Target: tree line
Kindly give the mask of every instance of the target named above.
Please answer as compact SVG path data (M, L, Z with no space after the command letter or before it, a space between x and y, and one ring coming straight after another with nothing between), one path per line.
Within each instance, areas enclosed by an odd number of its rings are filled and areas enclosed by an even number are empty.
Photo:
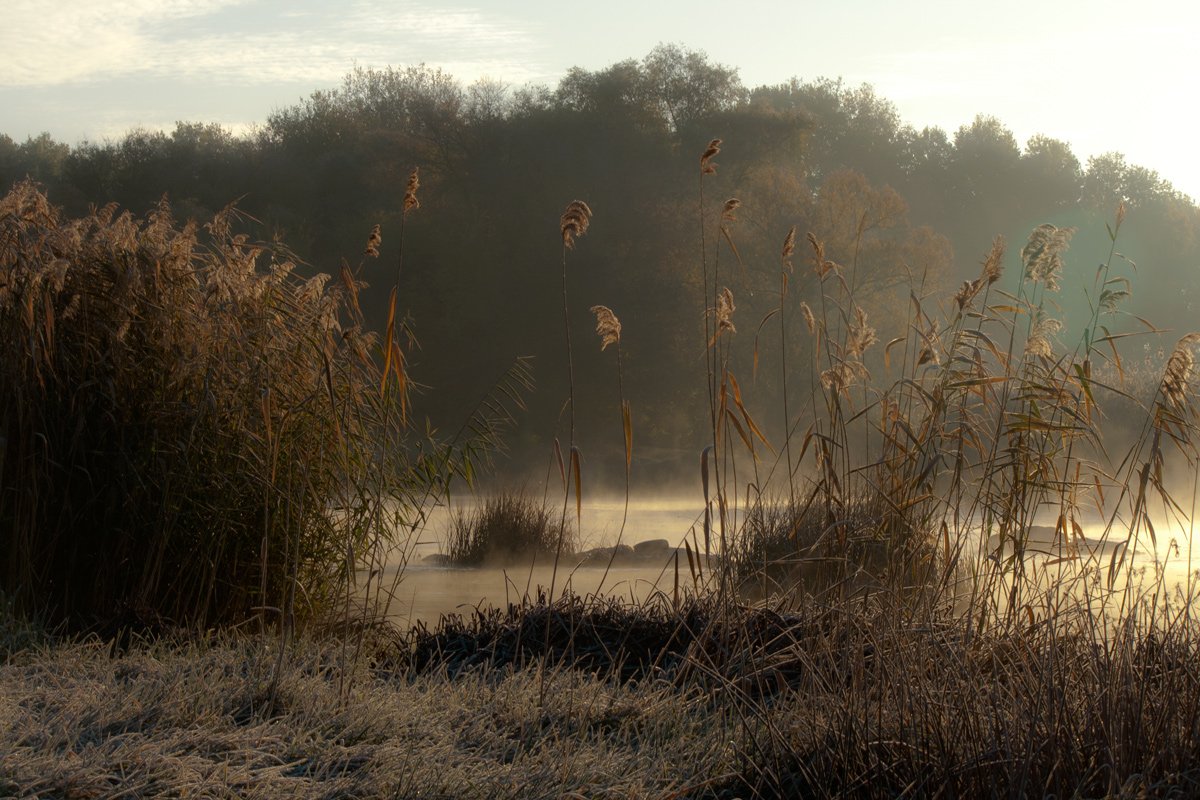
M790 360L809 354L799 304L820 302L804 246L787 259L781 253L790 229L813 234L828 258L852 273L857 297L883 337L903 328L910 291L930 298L974 277L996 234L1017 250L1032 227L1043 222L1079 228L1073 251L1083 287L1109 244L1103 227L1122 203L1128 212L1119 249L1129 259L1134 311L1152 310L1155 324L1179 328L1190 324L1192 298L1200 288L1200 209L1165 179L1113 152L1080 161L1065 142L1039 135L1021 145L999 119L982 115L953 132L905 125L894 105L871 88L826 78L747 88L733 69L683 47L662 44L647 55L593 71L574 67L554 86L512 87L486 79L468 85L426 66L353 70L340 84L270 114L262 126L240 137L214 124L181 121L172 131L133 130L118 140L69 145L44 134L19 143L0 134L0 179L5 187L29 176L71 214L111 202L141 214L168 195L177 216L203 222L234 201L253 237L283 243L315 272L339 273L342 264L368 285L361 298L367 322L381 329L400 253L402 208L408 176L419 167L421 208L405 220L398 303L418 341L407 355L413 379L428 387L417 401L437 427L454 425L517 355L534 355L538 387L511 448L520 463L548 458L567 394L558 218L569 201L582 198L595 211L590 230L572 254L569 277L580 444L593 475L616 478L624 463L614 361L593 335L589 306L607 305L622 319L626 394L633 407L637 467L646 477L692 479L691 465L703 444L706 413L703 259L716 259L717 278L733 292L737 333L732 360L750 407L768 407L781 393L778 365L785 346ZM723 141L701 204L698 161L708 141ZM780 312L796 334L782 343L759 323ZM377 223L383 234L379 260L362 255L369 233ZM781 274L787 273L788 297L780 303Z

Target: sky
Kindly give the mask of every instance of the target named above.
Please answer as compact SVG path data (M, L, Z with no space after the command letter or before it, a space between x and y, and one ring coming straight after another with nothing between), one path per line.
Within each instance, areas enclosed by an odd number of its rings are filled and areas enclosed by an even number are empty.
M176 121L216 122L241 133L318 89L333 88L352 68L425 64L442 68L466 84L485 76L515 87L531 82L552 85L573 65L595 70L628 58L641 58L661 42L704 51L713 61L737 68L746 86L839 76L851 85L870 83L914 127L939 126L951 133L981 113L997 116L1023 142L1036 133L1068 141L1081 161L1103 152L1122 151L1130 162L1153 169L1184 192L1200 200L1200 164L1194 99L1200 74L1200 5L1190 0L1145 0L1139 3L1063 0L857 0L723 3L667 0L562 5L541 0L408 2L404 0L71 0L6 0L0 32L0 131L19 141L44 131L67 142L116 138L135 127L172 129Z

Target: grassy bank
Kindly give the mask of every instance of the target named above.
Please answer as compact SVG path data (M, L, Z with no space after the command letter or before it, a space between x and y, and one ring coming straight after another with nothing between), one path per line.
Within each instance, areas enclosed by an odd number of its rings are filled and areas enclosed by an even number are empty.
M283 797L856 797L1193 796L1200 788L1200 648L1194 626L1183 618L1146 614L1141 624L1106 630L1082 617L980 636L953 619L904 621L884 601L834 607L814 602L786 612L762 608L722 609L710 601L633 607L577 599L448 621L434 630L417 629L404 640L379 639L357 666L344 664L338 643L307 641L289 650L277 673L274 645L237 637L138 643L117 656L103 641L46 643L11 652L0 670L0 794L64 797L202 796Z
M597 796L663 796L717 779L736 769L738 753L730 725L690 704L668 685L617 685L574 670L474 673L451 680L439 675L405 677L359 669L349 695L340 695L337 646L303 645L289 655L274 705L266 697L275 655L250 642L138 646L114 660L103 643L60 645L41 652L21 654L0 670L0 795L56 797L404 797L459 798Z

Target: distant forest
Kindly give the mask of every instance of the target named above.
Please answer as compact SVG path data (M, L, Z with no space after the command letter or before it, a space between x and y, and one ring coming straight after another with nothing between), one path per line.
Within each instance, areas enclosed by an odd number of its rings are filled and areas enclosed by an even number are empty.
M555 87L510 87L486 79L467 86L430 67L356 69L338 86L271 113L262 127L243 137L203 122L179 122L173 132L134 130L118 141L69 145L44 134L21 143L0 134L0 180L5 188L29 176L70 214L113 201L138 216L153 212L165 195L175 216L202 224L232 201L244 216L243 229L254 239L285 244L307 271L337 274L343 261L367 284L362 306L370 327L381 329L401 239L401 206L409 173L420 167L420 207L405 220L399 298L417 342L408 356L413 378L423 385L414 410L440 429L453 429L517 356L533 356L537 386L510 441L512 475L545 474L568 389L562 314L560 213L575 198L588 202L595 217L569 258L569 289L580 446L588 479L617 485L624 467L614 350L601 352L589 306L608 305L623 322L624 391L633 408L635 481L691 480L708 434L701 246L735 297L736 346L731 364L751 408L775 408L780 393L779 348L789 347L789 364L803 364L809 349L798 303L817 304L809 251L798 246L789 266L780 254L790 227L823 241L826 258L853 269L857 294L885 343L904 326L911 292L948 306L956 285L975 276L996 235L1008 239L1010 271L1032 227L1044 222L1076 228L1060 302L1067 324L1057 337L1067 345L1082 334L1069 322L1111 244L1105 230L1122 202L1128 213L1117 246L1133 290L1127 309L1179 334L1197 326L1192 304L1200 291L1200 209L1162 177L1112 152L1080 162L1067 143L1039 135L1021 145L1000 120L983 114L954 131L912 128L874 89L824 78L748 88L733 69L679 46L660 45L645 57L594 71L572 68ZM777 325L758 327L778 305L782 271L791 284L783 312L794 335L781 346ZM713 137L723 140L716 173L706 177L700 206L699 156ZM363 256L369 232L378 223L383 235L379 259ZM789 390L807 401L807 370L796 369ZM717 231L728 198L740 199L723 239ZM1112 328L1146 329L1130 316ZM768 440L782 432L764 413Z

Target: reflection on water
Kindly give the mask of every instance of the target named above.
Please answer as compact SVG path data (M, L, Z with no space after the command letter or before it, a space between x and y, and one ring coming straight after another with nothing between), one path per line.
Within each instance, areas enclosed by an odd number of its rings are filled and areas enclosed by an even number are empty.
M553 577L557 595L567 588L579 595L600 594L641 601L660 591L667 597L696 588L685 557L670 555L634 566L614 565L606 574L603 566L562 563L555 578L551 563L511 565L504 569L461 569L422 565L421 558L441 551L451 512L441 507L433 513L402 574L390 608L390 617L403 627L418 621L433 624L444 613L468 614L477 607L511 604L549 589ZM1181 534L1172 537L1160 532L1155 546L1147 540L1127 549L1123 534L1104 537L1100 527L1088 526L1083 541L1068 549L1054 539L1052 527L1032 530L1027 555L1027 575L1040 585L1075 580L1086 569L1095 585L1105 580L1114 563L1123 562L1114 588L1120 588L1132 577L1138 585L1147 585L1160 576L1171 595L1199 582L1194 572L1200 568L1200 548L1190 553L1188 536ZM703 540L701 523L703 500L691 502L636 502L630 505L628 519L622 532L623 502L596 502L583 507L581 530L584 547L611 546L619 541L631 545L654 539L666 539L672 547ZM963 557L1005 558L1009 554L993 540L982 548L977 545L964 548ZM385 585L391 583L395 568L384 575Z

